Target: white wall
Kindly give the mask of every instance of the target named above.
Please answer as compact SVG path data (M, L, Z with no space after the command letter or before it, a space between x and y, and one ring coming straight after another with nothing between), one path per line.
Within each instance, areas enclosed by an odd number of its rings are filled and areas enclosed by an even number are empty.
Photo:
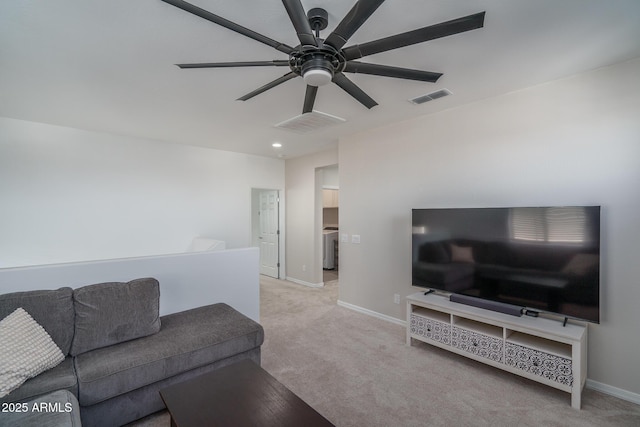
M339 144L340 172L340 233L361 234L361 244L341 244L340 301L399 319L405 319L405 306L392 303L395 292L404 296L419 290L411 287L411 209L433 207L528 206L543 205L602 205L602 245L601 324L590 326L588 376L591 381L640 395L640 370L637 366L640 345L637 338L640 321L640 264L636 259L640 231L640 59L583 74L345 138Z
M251 188L284 188L284 161L280 160L210 149L100 133L0 117L0 268L18 266L152 255L181 252L187 249L193 237L204 236L226 241L226 248L245 247L251 245Z
M322 192L323 178L321 168L338 163L337 148L311 155L287 160L285 168L286 182L286 248L287 278L302 284L313 286L322 286L321 234L322 224Z
M330 188L334 189L339 188L339 169L338 165L333 165L322 168L323 176L323 188Z
M159 281L160 291L160 314L164 315L219 302L226 303L247 316L259 322L259 252L256 247L230 250L214 251L110 260L0 269L0 293L67 287L76 288L87 285L114 281L124 282L143 277L154 277Z

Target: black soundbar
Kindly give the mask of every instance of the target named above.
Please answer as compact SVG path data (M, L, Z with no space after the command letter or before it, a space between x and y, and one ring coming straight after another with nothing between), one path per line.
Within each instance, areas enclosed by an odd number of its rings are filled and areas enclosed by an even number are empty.
M460 294L450 294L450 301L472 306L520 317L522 315L523 307L513 305L479 298Z

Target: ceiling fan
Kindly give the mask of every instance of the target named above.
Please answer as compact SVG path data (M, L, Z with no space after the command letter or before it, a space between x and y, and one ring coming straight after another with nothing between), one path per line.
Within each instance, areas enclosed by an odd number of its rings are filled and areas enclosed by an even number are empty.
M361 89L346 77L344 73L360 73L435 83L443 74L433 72L360 62L356 60L366 56L432 40L483 27L485 11L475 14L361 44L356 44L344 47L348 40L385 0L359 0L326 39L320 38L320 31L328 26L328 12L321 8L312 8L306 14L300 0L283 0L283 4L297 33L300 45L292 47L272 39L182 0L161 0L167 3L269 46L288 55L288 60L176 64L182 69L234 67L255 67L266 66L289 67L290 71L281 77L237 99L245 101L291 79L301 76L307 85L302 114L312 112L318 87L333 82L366 107L371 108L378 104Z

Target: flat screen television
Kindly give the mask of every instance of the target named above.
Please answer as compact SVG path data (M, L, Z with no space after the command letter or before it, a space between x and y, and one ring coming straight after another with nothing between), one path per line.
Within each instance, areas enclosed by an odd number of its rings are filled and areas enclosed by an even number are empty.
M517 207L483 208L412 209L412 285L449 293L460 294L522 307L530 310L557 314L561 316L599 323L600 249L600 206L565 206L561 207Z

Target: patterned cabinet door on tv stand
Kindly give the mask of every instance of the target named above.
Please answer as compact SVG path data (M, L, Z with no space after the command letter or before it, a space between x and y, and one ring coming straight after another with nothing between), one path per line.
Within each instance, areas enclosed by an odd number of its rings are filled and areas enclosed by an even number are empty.
M407 297L407 346L415 339L433 345L570 393L572 407L580 410L582 389L586 380L587 342L587 324L571 322L564 326L562 321L545 318L518 317L452 302L447 297L433 293L426 295L420 292Z

